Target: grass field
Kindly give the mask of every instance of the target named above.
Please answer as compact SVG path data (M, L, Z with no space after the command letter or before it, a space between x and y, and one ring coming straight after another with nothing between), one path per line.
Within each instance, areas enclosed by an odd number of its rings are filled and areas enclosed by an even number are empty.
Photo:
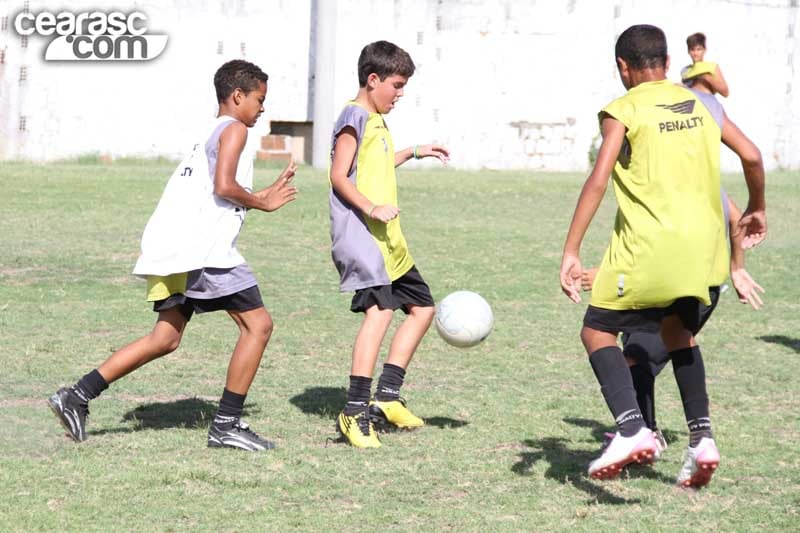
M382 449L362 451L334 442L334 418L344 401L351 345L361 317L348 312L349 295L338 293L336 273L329 256L327 184L323 174L303 167L297 177L300 199L274 214L250 213L239 246L256 273L276 330L246 404L246 419L257 431L278 441L277 451L260 454L206 449L207 424L214 413L237 330L226 314L195 316L178 351L113 384L92 406L87 442L78 445L67 439L45 404L46 396L95 367L114 350L149 331L155 317L143 300L144 284L129 275L138 253L139 237L172 168L165 162L118 162L112 165L3 163L0 167L0 458L0 530L169 530L414 530L503 531L600 530L797 531L800 520L800 385L796 377L800 354L800 291L795 280L800 259L800 187L796 173L772 173L768 178L769 238L747 258L750 272L767 290L765 308L757 312L739 304L729 290L702 335L716 439L722 454L721 467L707 490L689 493L673 487L687 438L677 388L668 370L657 383L658 416L671 447L654 467L635 467L613 482L593 482L584 472L611 420L577 335L585 305L573 306L560 292L557 279L561 247L583 175L504 172L402 171L399 177L404 230L417 263L437 299L456 289L476 290L490 300L496 316L496 328L484 344L466 351L449 347L430 331L410 368L403 394L429 425L418 432L385 434ZM613 198L607 198L587 238L583 254L586 266L598 262L612 228ZM725 176L725 187L741 205L747 199L741 176ZM256 181L265 185L277 171L259 168Z

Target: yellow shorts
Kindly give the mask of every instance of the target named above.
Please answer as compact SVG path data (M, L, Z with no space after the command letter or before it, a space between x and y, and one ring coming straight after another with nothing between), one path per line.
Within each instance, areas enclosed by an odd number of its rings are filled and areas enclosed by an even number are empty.
M177 293L184 293L186 289L187 277L187 273L179 273L177 274L171 274L167 276L147 276L147 301L158 301L166 299L170 296Z

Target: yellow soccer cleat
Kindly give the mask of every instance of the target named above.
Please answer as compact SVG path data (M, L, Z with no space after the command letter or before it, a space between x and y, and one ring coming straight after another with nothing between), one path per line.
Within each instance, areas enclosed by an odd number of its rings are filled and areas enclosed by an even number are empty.
M341 412L338 417L337 422L337 430L352 446L360 448L379 448L381 444L370 418L367 408L357 414L349 416Z
M402 399L387 401L372 400L369 405L371 418L380 423L388 423L402 429L413 429L421 427L425 425L424 420L413 414L406 406L406 402Z

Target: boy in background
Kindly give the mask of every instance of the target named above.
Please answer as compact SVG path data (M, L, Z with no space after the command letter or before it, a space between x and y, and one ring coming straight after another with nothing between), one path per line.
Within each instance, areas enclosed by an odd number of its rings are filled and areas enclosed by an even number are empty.
M70 387L60 388L47 402L72 439L78 442L86 440L85 426L89 403L112 383L143 365L178 348L186 326L193 314L222 310L226 311L239 328L239 336L229 364L224 390L208 433L208 446L260 451L274 448L274 444L255 433L241 418L245 399L271 334L274 323L264 306L254 274L235 247L248 208L271 212L294 200L298 191L290 184L296 168L292 161L271 186L252 193L253 154L245 151L247 132L264 110L268 76L255 65L238 59L221 65L213 78L219 106L218 117L212 131L203 137L172 175L143 235L142 251L133 273L147 279L147 299L158 314L156 324L150 333L115 352L102 364Z
M580 302L580 282L583 271L579 257L580 244L605 192L612 169L618 208L614 232L595 279L591 302L585 314L581 337L607 404L615 420L618 432L599 458L589 464L589 474L596 479L612 479L630 462L650 462L658 449L652 432L646 427L637 404L631 376L617 339L618 333L659 332L672 361L691 437L685 463L677 480L680 485L698 487L707 484L720 459L712 436L702 355L691 333L700 322L698 302L710 306L708 287L721 284L727 275L728 259L720 191L719 168L720 142L724 131L735 137L731 123L723 121L722 128L696 94L665 79L669 62L664 31L649 25L635 25L622 32L614 48L620 78L628 92L603 109L599 115L603 141L594 167L581 192L566 240L560 273L561 290L574 302ZM763 168L758 164L744 166L751 200L739 223L745 249L759 243L765 238L766 226Z
M395 152L392 139L383 117L393 109L415 69L414 63L406 52L392 43L380 40L363 47L358 62L359 91L355 99L347 103L334 126L329 177L331 184L329 200L331 223L332 258L340 276L340 290L355 291L350 310L365 315L354 344L347 401L337 420L337 429L352 446L363 448L375 448L381 446L371 416L401 428L410 429L424 426L424 421L412 413L400 397L400 389L404 382L406 370L419 343L431 324L435 309L431 292L415 265L400 227L395 168L412 158L436 157L446 163L450 154L445 147L434 145L419 145ZM408 315L394 335L376 390L374 400L370 400L373 374L381 344L397 308Z
M698 91L710 94L718 94L728 98L729 92L727 83L718 64L712 62L704 61L706 50L706 36L702 33L694 33L687 38L687 50L692 60L692 64L685 67L681 70L681 78L684 85Z

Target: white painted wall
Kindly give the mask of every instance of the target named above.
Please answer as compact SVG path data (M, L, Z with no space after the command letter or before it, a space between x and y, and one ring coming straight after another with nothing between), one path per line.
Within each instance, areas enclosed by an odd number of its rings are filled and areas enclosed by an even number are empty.
M409 51L418 67L402 101L387 119L399 146L435 140L447 144L453 151L452 165L458 168L516 168L585 171L590 146L597 133L596 111L623 92L614 67L613 47L617 34L633 23L651 23L661 26L668 35L673 64L669 77L677 81L680 67L688 62L684 37L698 30L708 34L708 59L720 63L731 88L731 97L723 100L728 114L761 148L768 168L800 168L800 85L799 12L793 0L433 0L322 0L332 20L312 21L312 0L173 0L169 2L130 1L120 7L142 10L148 15L150 32L170 35L166 51L156 61L133 64L53 64L40 59L48 39L32 36L27 49L21 49L11 21L6 31L0 31L0 49L6 48L6 65L0 65L0 159L51 160L95 151L115 155L177 155L191 136L211 118L216 110L211 76L223 61L241 56L262 66L270 75L267 110L251 137L256 138L267 130L269 120L312 121L315 107L326 123L357 90L356 62L362 45L378 39L391 40ZM313 100L314 57L322 52L329 86L315 88L326 96ZM311 30L321 23L336 40L311 49ZM0 16L17 14L24 2L0 0ZM36 12L64 4L32 1L29 10ZM724 150L723 168L738 170L738 161ZM69 2L69 9L96 8L97 2ZM28 81L19 84L19 66L28 65ZM19 115L28 116L27 132L18 132ZM318 124L317 131L329 131L331 124Z
M188 1L174 0L170 2L129 1L114 5L126 10L139 9L149 16L149 33L169 34L167 47L160 57L148 62L128 63L45 62L42 57L49 38L30 36L28 48L23 49L10 21L8 31L0 31L0 49L7 47L5 68L0 67L0 159L18 159L49 160L89 153L110 154L114 156L177 156L216 114L217 107L213 84L214 71L229 59L243 58L260 65L270 76L268 99L265 112L250 137L256 143L260 134L265 134L270 120L307 121L308 111L310 3L306 1L264 1L224 0ZM64 3L30 1L30 12L64 9ZM22 7L22 2L0 1L0 17L7 14L12 18ZM97 1L69 1L69 10L73 12L98 9ZM28 65L28 80L20 84L18 78L20 64ZM18 132L19 115L28 116L26 132Z

